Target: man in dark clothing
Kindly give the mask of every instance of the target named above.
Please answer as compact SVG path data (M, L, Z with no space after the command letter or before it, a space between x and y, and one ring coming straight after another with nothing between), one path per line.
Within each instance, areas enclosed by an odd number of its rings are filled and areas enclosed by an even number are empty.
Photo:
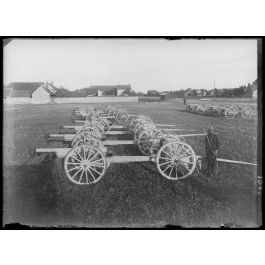
M186 104L186 99L184 97L183 102L185 106Z
M213 134L213 128L214 127L210 126L206 135L205 136L205 146L206 150L207 166L207 176L212 176L212 175L216 177L217 173L217 156L219 149L219 143L218 138L216 134Z

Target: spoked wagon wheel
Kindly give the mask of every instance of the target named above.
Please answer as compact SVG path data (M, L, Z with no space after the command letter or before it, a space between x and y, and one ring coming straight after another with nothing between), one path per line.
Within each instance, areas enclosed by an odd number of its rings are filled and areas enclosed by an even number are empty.
M100 128L99 130L99 126L91 123L92 124L86 125L84 126L80 132L85 131L86 132L90 132L98 136L97 137L97 138L101 138L102 137L102 133ZM79 131L76 133L77 135L79 132Z
M237 112L237 107L232 106L228 108L227 108L225 112L225 117L228 119L232 119L236 116Z
M81 139L77 141L76 141L73 147L79 146L81 145L85 145L83 144L93 146L101 150L104 150L105 148L101 141L98 140L98 139L91 137L85 137Z
M248 107L244 107L241 112L242 117L246 119L251 119L253 115L253 111L252 108Z
M125 124L126 124L129 119L129 114L125 111L124 111L120 114L119 121L120 123Z
M135 137L135 139L139 139L139 138L143 131L148 130L156 130L156 127L153 125L146 125L140 128L134 133Z
M160 174L166 178L170 180L174 180L183 179L187 177L193 173L196 167L196 156L194 151L191 146L183 142L177 141L175 142L170 142L162 146L159 150L157 154L156 160L157 168Z
M107 167L107 162L105 157L102 151L95 147L87 145L80 145L82 146L77 146L71 149L66 156L64 162L64 168L66 175L70 181L76 184L83 185L87 185L95 183L99 181L104 175L106 171Z
M138 146L143 155L148 155L155 154L160 147L160 141L161 139L164 135L161 131L153 129L146 129L146 130L142 132L139 136L138 141Z
M110 127L109 122L107 121L108 120L102 117L99 118L93 118L91 123L96 122L100 124L104 131L109 131Z
M101 133L102 135L104 132L104 126L99 122L95 120L94 119L91 123L91 126Z
M71 146L75 146L77 142L80 142L78 141L83 140L87 138L94 138L98 139L101 138L97 136L99 135L94 133L95 132L89 131L83 131L79 133L75 135L75 136L72 141Z
M219 106L218 105L214 105L212 108L212 114L215 116L219 116L221 112L221 110Z

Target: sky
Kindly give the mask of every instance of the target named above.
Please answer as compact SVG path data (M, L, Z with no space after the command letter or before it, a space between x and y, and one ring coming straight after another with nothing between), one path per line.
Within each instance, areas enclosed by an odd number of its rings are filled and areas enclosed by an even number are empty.
M145 92L152 89L160 91L185 89L189 88L204 89L211 90L214 86L214 80L216 88L230 88L251 83L257 78L257 41L253 39L208 39L204 40L190 39L173 40L157 39L59 39L55 40L49 39L32 40L18 39L12 41L4 47L4 84L6 85L11 82L41 82L52 81L55 86L63 86L71 91L92 85L107 85L130 84L133 90L137 92Z

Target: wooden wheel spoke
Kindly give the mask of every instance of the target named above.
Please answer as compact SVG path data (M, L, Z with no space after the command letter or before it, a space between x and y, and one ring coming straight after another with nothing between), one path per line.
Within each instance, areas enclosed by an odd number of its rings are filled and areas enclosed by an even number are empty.
M146 144L141 146L142 149L149 149L150 147L150 143L148 143Z
M178 178L177 171L178 173L177 166L179 165L175 164L175 169L176 173L175 177L176 176L175 178L177 179Z
M68 156L70 157L78 161L78 162L82 162L82 161L75 157L71 155Z
M181 164L179 167L183 175L182 176L186 175L185 174L182 169L182 168Z
M88 177L87 170L85 170L86 183L90 182L88 181Z
M82 162L83 159L79 153L79 152L75 150L75 152L79 157L81 160Z
M93 156L88 159L90 162L92 162L94 158L98 155L98 152L96 152L92 155Z
M181 161L183 158L189 159L188 158L194 157L190 154L186 155L188 156L184 156L184 155L179 157ZM186 154L187 154L187 153L186 152Z
M93 164L100 161L105 161L101 158L97 160L90 161L91 164Z
M170 161L162 163L163 164L159 164L159 166L162 166L169 163L172 163L171 159Z
M81 183L82 178L84 171L84 170L83 168L78 182Z
M171 159L172 155L168 153L164 150L161 151L166 154L167 154Z
M170 178L171 176L171 174L174 168L174 167L173 165L170 171L169 176Z
M70 169L68 169L68 172L70 172L74 170L76 170L80 168L80 166L78 167L74 167Z
M180 159L180 163L183 163L193 165L193 163L181 160Z
M171 160L171 158L165 157L159 157L159 159L170 160Z
M93 174L88 167L87 169L89 173L95 182L96 179Z
M91 164L95 163L96 161L101 160L97 158L99 158L98 155L100 154L98 154L92 158L94 159L92 161L91 159L89 160Z
M162 171L164 172L174 164L172 163L163 170Z
M72 179L74 179L76 175L81 171L79 170L82 170L81 166L78 171L72 176Z
M91 169L98 174L101 175L101 173L97 171L97 170L92 167L94 166L90 166L90 170Z
M146 142L147 138L143 138L145 139L141 139L139 142L139 143L143 143Z
M178 155L183 148L182 145L179 144L175 153L175 155ZM180 147L181 149L179 152Z
M66 163L69 165L80 165L80 163L68 162Z
M181 161L180 164L181 165L186 169L189 171L190 170L188 165L194 165L192 163L188 163L188 162Z

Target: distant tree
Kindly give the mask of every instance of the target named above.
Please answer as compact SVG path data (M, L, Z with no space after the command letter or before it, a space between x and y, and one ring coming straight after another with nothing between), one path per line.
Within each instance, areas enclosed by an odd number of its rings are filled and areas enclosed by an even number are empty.
M64 90L68 91L68 89L63 86L59 86L58 89L60 90Z

